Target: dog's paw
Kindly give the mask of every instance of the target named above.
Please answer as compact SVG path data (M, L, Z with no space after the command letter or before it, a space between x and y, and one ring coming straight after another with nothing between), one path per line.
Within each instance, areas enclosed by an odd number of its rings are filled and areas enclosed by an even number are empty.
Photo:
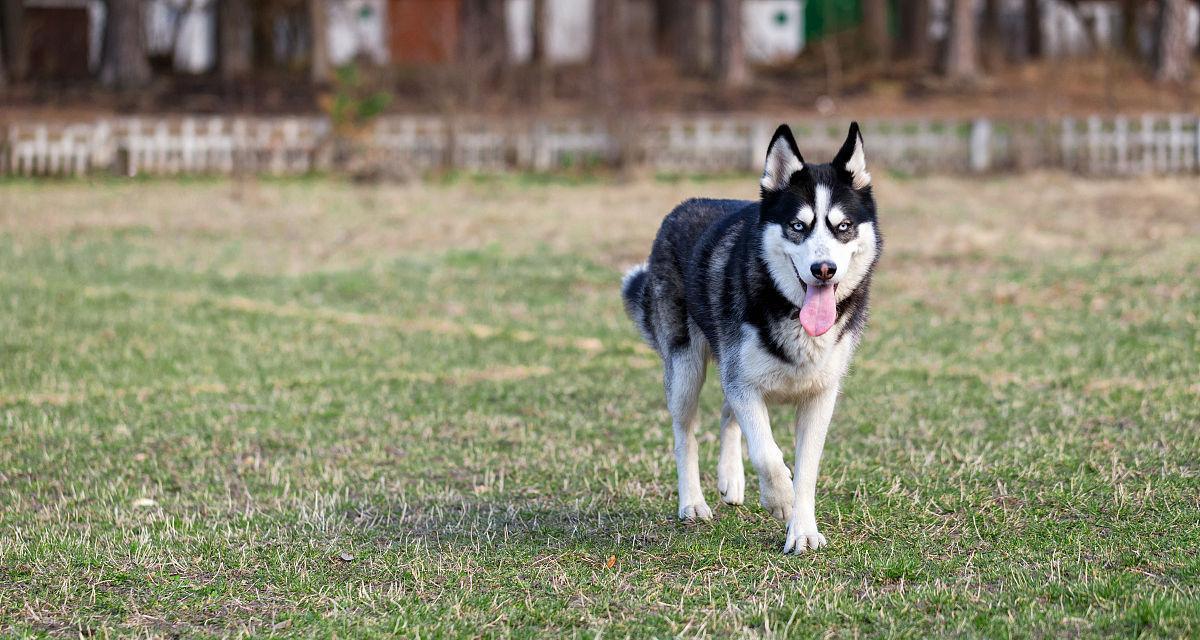
M827 545L827 539L814 527L804 527L797 523L789 522L785 544L783 550L784 554L801 554L810 549L814 550Z
M790 474L785 469L778 473L764 477L760 481L760 502L763 507L770 512L773 517L786 521L790 520L792 513L794 494Z
M679 511L679 519L685 521L709 521L713 519L713 514L707 503L702 500L701 501L680 506Z
M718 489L722 497L722 501L727 504L734 505L740 505L744 503L745 483L745 475L743 470L740 466L735 472L731 470L727 471L721 468L718 469Z

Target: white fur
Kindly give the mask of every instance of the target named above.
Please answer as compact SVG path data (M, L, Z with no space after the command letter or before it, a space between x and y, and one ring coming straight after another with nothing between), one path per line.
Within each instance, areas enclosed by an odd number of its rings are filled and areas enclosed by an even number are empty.
M824 219L828 214L831 205L832 193L831 188L827 185L818 183L815 187L815 200L814 204L816 213L819 218Z
M767 406L762 395L748 385L740 385L736 382L723 380L727 401L746 438L749 457L759 477L760 485L760 503L775 517L785 521L790 520L794 501L794 491L791 481L791 474L784 460L782 453L772 436Z
M739 505L744 503L745 475L742 457L742 434L740 426L727 400L722 406L719 457L717 470L718 476L718 489L725 504Z
M668 409L672 417L679 498L679 518L686 520L711 520L712 512L704 499L699 477L698 456L698 446L696 436L699 397L705 378L707 358L706 348L699 341L703 338L693 338L692 344L669 357L665 379ZM699 327L693 327L696 331L691 335L700 336Z
M642 263L629 267L625 272L622 278L621 285L622 291L626 287L629 281L640 273L646 271L648 268L648 262L642 262Z
M845 166L852 176L852 185L854 189L861 189L871 184L871 177L866 168L865 154L863 146L861 135L856 138L854 150L850 159Z
M807 226L811 226L815 219L815 213L812 207L808 204L804 204L798 209L797 218Z
M797 433L798 473L803 473L802 481L784 489L785 478L791 478L771 431L765 402L790 402L805 406L823 407L820 400L831 393L836 394L840 380L846 372L854 347L853 340L836 341L836 336L845 320L841 319L828 333L814 338L800 331L784 336L781 345L797 364L788 364L775 357L764 348L753 326L743 325L740 352L730 355L724 366L722 383L726 391L726 402L739 423L746 438L751 461L759 476L761 502L773 515L790 523L796 518L797 508L806 509L804 525L811 519L815 530L815 477L828 420L820 428L820 420L808 419L805 424L818 425L818 429ZM803 500L797 498L796 490L804 490ZM721 459L724 464L727 458L723 449ZM722 444L724 448L726 435L723 431ZM786 506L782 503L785 498L791 499Z
M833 205L830 209L826 217L830 225L836 228L836 226L845 220L846 216L844 212L839 205Z
M803 280L806 285L822 284L811 274L810 265L821 260L831 260L836 266L836 275L828 282L840 285L837 292L839 301L849 295L865 276L875 258L876 238L873 222L859 223L858 237L846 243L839 241L825 225L818 225L802 243L797 244L786 239L779 224L765 224L762 241L768 270L776 286L790 302L799 307L803 303L805 292L797 277Z
M788 183L791 176L803 169L803 163L784 138L780 137L775 140L768 152L763 173L760 183L762 188L766 190L773 190L781 188Z
M819 532L815 516L815 499L816 483L825 440L838 394L839 384L829 386L817 395L800 404L797 411L794 490L795 498L791 518L788 523L783 553L801 553L808 549L816 549L826 544L826 538Z

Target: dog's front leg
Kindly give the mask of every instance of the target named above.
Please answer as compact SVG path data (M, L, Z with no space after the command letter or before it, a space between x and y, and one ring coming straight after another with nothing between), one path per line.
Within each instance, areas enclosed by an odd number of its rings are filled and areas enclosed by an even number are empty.
M760 502L774 517L787 521L792 514L793 500L793 491L790 472L784 461L782 453L772 436L767 407L761 395L753 390L726 387L726 399L746 438L749 457L760 479Z
M798 408L796 429L795 494L795 501L788 527L784 549L784 553L801 553L808 549L816 549L826 544L826 539L818 530L815 515L815 491L821 457L827 432L832 416L839 388L835 385L803 403Z

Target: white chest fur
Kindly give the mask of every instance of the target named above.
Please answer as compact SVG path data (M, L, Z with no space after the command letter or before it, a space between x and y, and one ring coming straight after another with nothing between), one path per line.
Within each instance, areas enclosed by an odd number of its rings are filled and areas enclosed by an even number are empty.
M768 400L774 402L793 402L835 386L846 371L854 348L854 340L851 335L837 341L843 323L839 322L825 334L815 337L808 336L797 324L796 331L776 336L777 342L793 362L785 362L770 352L762 342L755 327L747 324L742 326L740 348L737 352L738 360L730 372L742 382L756 388Z

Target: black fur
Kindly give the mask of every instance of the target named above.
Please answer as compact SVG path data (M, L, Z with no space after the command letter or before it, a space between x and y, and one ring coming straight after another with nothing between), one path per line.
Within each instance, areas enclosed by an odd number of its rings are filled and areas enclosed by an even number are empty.
M748 324L755 328L764 347L779 360L791 363L793 356L784 349L779 336L797 330L799 309L776 286L763 259L762 237L764 224L781 224L788 239L800 241L813 230L798 232L787 227L803 203L813 204L818 183L831 188L831 202L838 204L853 224L847 232L834 235L844 242L855 238L859 222L876 222L876 208L870 185L855 190L846 167L860 133L854 124L842 150L829 165L804 164L803 169L791 175L785 187L763 191L759 201L691 199L678 206L664 219L652 248L647 269L629 277L624 293L626 308L653 347L664 355L688 344L693 325L702 331L718 361L722 345L738 340L734 335L722 335ZM869 300L870 270L861 283L837 305L838 320L849 319L838 329L837 340L860 336L865 327ZM775 133L775 139L783 138L799 158L790 130L785 126ZM882 248L882 236L876 231L877 257Z

